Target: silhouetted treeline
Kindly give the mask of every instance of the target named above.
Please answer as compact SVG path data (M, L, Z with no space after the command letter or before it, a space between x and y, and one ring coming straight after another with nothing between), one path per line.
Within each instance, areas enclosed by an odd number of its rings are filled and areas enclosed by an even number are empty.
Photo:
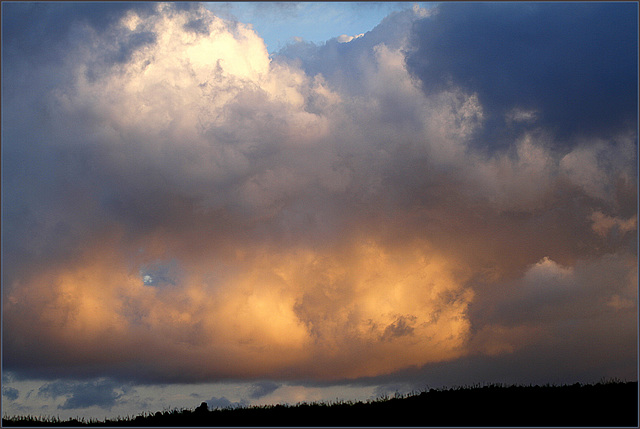
M367 402L304 403L293 406L283 405L208 410L205 403L193 410L187 409L144 414L135 417L101 421L18 418L3 419L3 426L172 426L176 427L199 426L259 426L264 427L303 426L362 426L366 427L387 426L393 427L404 426L571 426L638 427L638 382L610 382L591 385L578 384L559 386L511 386L493 385L447 389L435 389L399 397L379 399Z

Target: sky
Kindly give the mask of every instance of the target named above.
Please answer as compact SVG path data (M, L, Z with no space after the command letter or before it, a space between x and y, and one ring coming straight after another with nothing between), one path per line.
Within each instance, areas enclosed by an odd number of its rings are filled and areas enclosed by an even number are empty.
M56 3L2 2L2 414L102 418L197 406L204 401L211 407L376 398L383 395L482 383L535 384L638 380L638 167L638 6L636 2L508 3Z

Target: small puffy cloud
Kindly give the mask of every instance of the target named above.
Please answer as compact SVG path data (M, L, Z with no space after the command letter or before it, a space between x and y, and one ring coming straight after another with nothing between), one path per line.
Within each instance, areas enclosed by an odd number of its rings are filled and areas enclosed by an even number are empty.
M627 309L632 309L637 308L637 302L633 300L633 297L622 297L616 294L612 296L610 300L607 303L607 305L614 308L618 310Z
M2 396L7 398L7 399L11 401L15 401L19 396L19 391L18 389L6 386L2 386Z
M282 386L282 384L271 381L262 381L264 382L255 383L251 385L250 393L250 397L254 399L263 397L272 393L276 390Z
M337 41L340 43L347 43L353 40L361 37L364 36L364 33L359 34L354 36L349 36L345 34L341 35L337 37Z
M248 406L248 402L244 400L233 402L223 396L219 398L217 397L213 397L205 402L210 410L215 409L225 409Z
M537 118L537 112L534 110L527 110L516 107L512 110L506 113L506 123L525 123L530 124L535 122Z
M523 279L525 283L533 287L544 286L550 284L560 284L565 279L571 275L573 270L570 268L561 266L546 256L545 257L532 266L526 273Z
M599 154L606 149L602 144L595 147L589 147L585 146L577 148L565 155L560 162L560 166L563 172L575 184L583 188L586 193L593 197L600 198L607 198L608 194L606 187L607 183L605 173L599 166Z
M603 237L609 234L610 232L615 231L620 234L624 234L636 230L637 226L637 218L636 216L626 219L608 216L599 211L595 211L592 213L591 220L593 221L592 228L596 233Z
M420 7L416 2L412 7L412 10L415 15L420 18L424 18L430 15L436 9L428 9Z

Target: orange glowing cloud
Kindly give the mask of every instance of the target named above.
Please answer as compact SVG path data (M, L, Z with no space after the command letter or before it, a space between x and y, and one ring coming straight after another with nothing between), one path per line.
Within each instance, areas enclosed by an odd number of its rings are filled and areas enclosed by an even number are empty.
M465 312L474 295L453 270L452 262L441 257L424 243L389 250L373 239L366 239L338 249L284 248L260 247L245 249L222 261L202 257L197 266L189 265L188 273L176 284L148 286L130 260L122 259L117 240L109 239L91 248L74 263L38 274L9 296L5 309L10 320L20 308L32 308L31 327L47 334L49 347L57 347L59 363L80 359L87 365L106 361L117 366L133 362L161 371L179 371L208 378L221 374L238 377L296 374L304 373L316 379L352 378L385 374L404 368L456 357L464 353L470 325ZM228 267L227 275L218 278L209 268L223 265Z

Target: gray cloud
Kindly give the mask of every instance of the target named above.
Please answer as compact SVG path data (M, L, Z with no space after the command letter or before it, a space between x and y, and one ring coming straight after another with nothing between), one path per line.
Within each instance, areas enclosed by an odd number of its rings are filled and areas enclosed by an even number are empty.
M235 402L231 401L224 396L219 398L213 396L210 400L205 401L210 410L213 409L222 409L233 408L245 406L249 404L243 400Z
M64 410L85 408L95 406L106 409L111 409L123 396L131 391L131 387L124 386L107 379L99 379L94 381L84 382L74 382L61 380L46 384L40 387L37 394L42 397L57 398L61 396L66 396L66 401L57 407Z
M272 381L265 381L261 382L252 384L250 394L250 398L254 399L262 397L272 393L283 385Z
M3 386L2 389L2 396L6 397L7 399L11 401L15 401L19 396L19 391L16 389L11 387Z
M627 308L633 314L634 285L637 281L637 272L628 269L633 260L631 256L607 255L594 261L581 261L573 267L564 267L546 258L533 265L522 278L504 285L493 285L493 294L504 294L500 299L494 295L482 296L476 303L478 310L472 317L477 317L479 326L485 320L512 326L524 323L545 323L560 319L570 320L583 317L589 319L603 312L613 312L616 307L624 307L626 302ZM491 312L490 316L484 312Z
M394 337L409 335L414 335L414 327L411 325L414 325L416 320L415 316L407 315L409 316L398 316L394 322L386 327L383 333L382 338L384 340L388 340Z

